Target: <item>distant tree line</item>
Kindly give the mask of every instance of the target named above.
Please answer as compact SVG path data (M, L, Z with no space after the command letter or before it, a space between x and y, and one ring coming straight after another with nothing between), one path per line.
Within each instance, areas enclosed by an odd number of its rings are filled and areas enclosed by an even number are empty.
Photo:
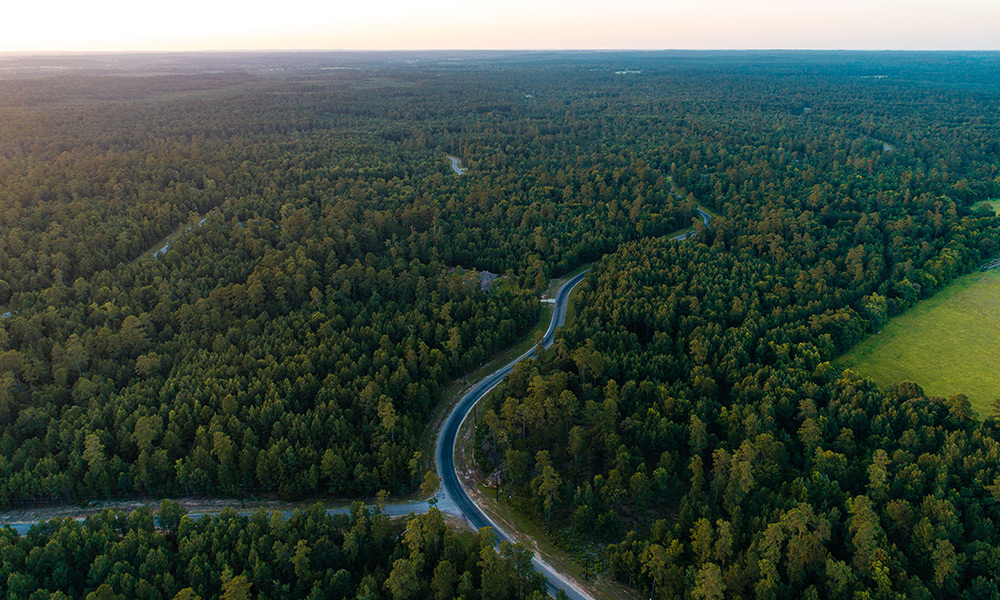
M149 77L144 92L129 80L127 101L106 103L105 78L1 82L4 142L0 156L0 312L12 312L0 325L0 505L108 496L272 493L293 498L327 493L350 496L411 490L426 458L416 457L417 441L445 385L520 338L539 318L538 290L550 276L600 256L625 241L686 226L695 203L672 194L669 178L622 145L609 152L594 131L604 117L585 114L572 138L554 149L535 131L548 111L525 106L518 116L470 110L494 93L483 78L455 81L442 89L431 72L416 77L390 73L394 86L374 90L350 74L318 76L306 84L277 79L239 93L205 94L244 83L211 76ZM466 269L489 269L508 277L486 295ZM471 173L458 178L447 167L445 151L462 153ZM154 259L140 257L173 231L168 251ZM34 103L32 94L47 95L48 104Z

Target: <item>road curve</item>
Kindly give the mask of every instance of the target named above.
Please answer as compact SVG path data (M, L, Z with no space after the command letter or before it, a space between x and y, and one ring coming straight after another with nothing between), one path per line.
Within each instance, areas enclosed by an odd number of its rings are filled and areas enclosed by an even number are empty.
M464 175L468 168L460 167L460 159L453 156L449 155L446 157L450 160L452 169L459 175Z
M439 435L435 451L435 463L441 479L441 487L436 499L437 508L448 514L464 518L475 530L488 525L493 528L499 540L514 541L512 537L485 514L466 492L459 478L454 460L458 431L477 403L506 377L520 361L535 355L539 347L548 348L552 345L556 329L564 324L569 294L587 275L589 268L570 279L559 288L554 305L554 310L548 327L540 343L522 354L508 364L486 376L464 395L448 415ZM594 600L591 596L537 556L532 559L533 566L546 577L547 592L554 596L561 590L572 600ZM425 513L431 506L428 501L388 503L384 511L390 516L402 516L413 513ZM0 527L10 526L20 535L25 535L30 527L40 521L0 522ZM712 216L698 206L697 211L707 227ZM337 507L326 510L331 514L349 512L349 507ZM694 232L687 231L670 238L678 241L686 239ZM195 512L188 515L196 519L211 513ZM240 514L250 515L254 511L240 510ZM281 511L287 519L293 511ZM81 521L84 517L73 517Z
M483 378L461 398L446 419L438 437L435 453L436 468L441 478L441 488L437 498L439 502L455 509L456 516L464 517L475 530L488 525L493 528L499 540L514 541L512 537L492 520L485 513L471 498L461 483L454 460L458 431L477 403L504 379L520 361L534 356L539 346L535 346L506 365ZM586 592L579 588L536 555L532 561L536 569L546 577L548 594L555 596L562 589L571 600L594 600ZM556 329L564 324L569 295L574 288L588 273L589 269L572 278L559 288L551 321L539 345L545 348L551 347ZM710 223L711 215L701 208L696 208L706 227ZM678 241L687 239L693 232L687 231L672 237Z
M435 455L437 470L441 478L441 488L438 497L440 501L452 503L475 530L488 525L493 528L499 540L515 541L512 537L487 516L481 508L473 502L460 481L454 461L458 430L479 401L505 378L519 362L535 355L539 345L544 348L551 346L556 329L564 323L568 298L573 288L582 281L589 269L572 278L559 289L550 323L540 343L501 368L486 376L462 397L445 421L438 439ZM553 596L561 589L573 600L593 600L589 596L536 556L532 561L536 569L546 577L548 592Z
M709 224L712 216L700 207L696 207L697 212L702 219L706 228ZM694 234L694 231L689 231L677 235L671 239L678 240L683 240L689 237Z

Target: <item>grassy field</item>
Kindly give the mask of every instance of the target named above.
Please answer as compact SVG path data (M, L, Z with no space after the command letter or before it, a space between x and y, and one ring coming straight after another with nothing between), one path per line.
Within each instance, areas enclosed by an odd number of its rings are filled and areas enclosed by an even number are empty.
M1000 215L1000 199L993 199L991 200L984 200L976 203L975 207L976 206L986 205L992 208L996 214Z
M942 396L964 393L968 396L974 409L981 415L991 415L990 403L1000 397L1000 268L985 272L978 272L962 277L934 296L890 321L879 334L871 336L837 361L838 366L849 368L872 378L883 385L901 381L912 381L921 385L928 394Z

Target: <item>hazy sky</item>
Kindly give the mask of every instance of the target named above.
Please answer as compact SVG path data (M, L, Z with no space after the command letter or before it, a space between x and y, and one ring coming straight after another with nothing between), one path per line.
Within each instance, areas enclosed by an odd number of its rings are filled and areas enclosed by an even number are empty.
M223 49L500 49L629 48L654 49L697 48L1000 49L1000 0L493 0L476 2L452 0L248 0L236 3L213 0L173 0L166 2L135 0L6 0L0 18L0 51L218 50Z

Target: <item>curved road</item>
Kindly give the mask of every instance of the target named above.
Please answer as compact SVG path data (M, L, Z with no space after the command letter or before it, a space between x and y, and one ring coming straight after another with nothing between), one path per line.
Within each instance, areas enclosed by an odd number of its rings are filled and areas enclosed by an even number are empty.
M539 347L548 348L553 342L556 329L564 324L569 294L587 275L589 269L568 280L558 291L551 320L541 342L501 368L483 378L462 397L446 418L439 435L435 451L435 463L441 479L441 487L437 497L437 508L446 513L463 518L476 530L486 526L492 527L496 533L498 540L514 541L512 537L487 516L484 512L471 498L460 481L454 460L458 431L477 403L506 377L520 361L534 356ZM555 596L562 589L571 600L594 600L588 594L535 555L532 562L536 569L546 577L548 594ZM402 516L412 513L424 513L431 507L429 501L419 501L387 504L384 511L391 516ZM11 526L22 536L35 522L10 522L1 524ZM705 225L709 224L711 216L699 206L698 212ZM679 241L689 238L693 231L687 231L671 238ZM344 513L350 510L346 507L328 509L328 513ZM198 518L207 513L189 513L192 518ZM254 511L238 511L242 514L250 514ZM291 511L285 511L286 518L291 515Z
M460 167L460 159L454 156L448 155L447 158L451 161L451 166L455 172L459 175L464 175L468 168Z
M486 376L461 398L446 419L439 435L435 453L436 468L441 478L441 489L438 496L439 502L444 506L457 509L454 515L464 517L475 530L485 526L491 526L499 539L513 542L512 537L487 516L484 512L471 498L460 481L454 460L458 431L476 404L504 379L520 361L533 356L537 350L535 346L503 367ZM546 577L548 592L553 596L560 590L564 591L571 600L592 600L590 596L535 555L532 561L537 570ZM559 289L552 318L546 332L539 345L545 348L551 347L556 329L564 323L568 298L574 287L582 281L590 269L569 280ZM711 215L698 206L697 210L705 225L709 225ZM680 241L688 238L694 232L688 231L671 238Z
M437 470L441 478L441 487L438 497L440 502L453 503L458 510L458 514L466 519L475 530L486 526L493 527L498 539L513 542L513 538L488 517L478 505L474 503L462 485L458 475L454 459L458 431L476 404L505 378L519 362L534 355L539 347L535 346L501 368L485 377L463 396L446 419L439 435L435 455ZM571 291L588 273L589 269L572 278L559 289L551 321L539 345L545 348L551 346L556 329L564 323L568 298ZM536 556L532 561L535 566L546 578L549 594L554 595L561 589L573 600L590 600L590 596L578 589L556 571Z

